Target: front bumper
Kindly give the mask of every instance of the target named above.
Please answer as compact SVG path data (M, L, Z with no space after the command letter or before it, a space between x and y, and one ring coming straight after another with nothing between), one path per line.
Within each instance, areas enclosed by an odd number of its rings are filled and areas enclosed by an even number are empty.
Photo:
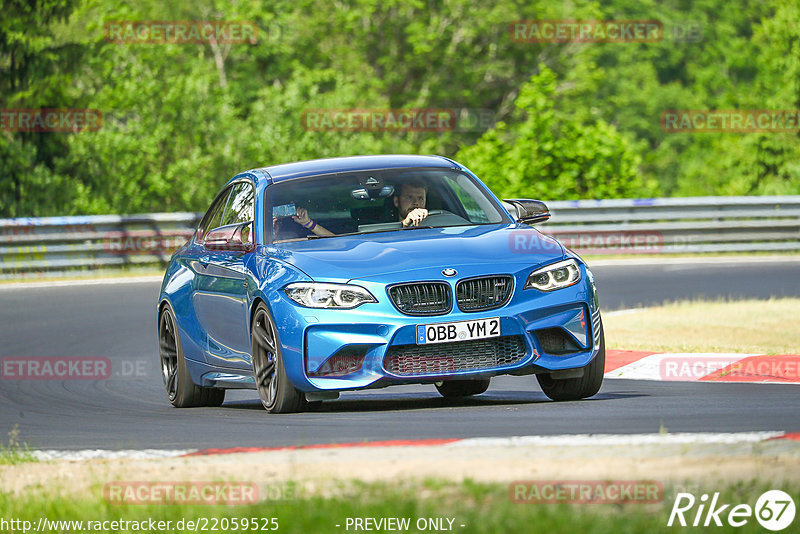
M584 367L595 357L599 349L600 319L591 273L581 266L584 277L574 286L546 293L535 290L516 290L510 302L501 308L482 312L462 312L456 308L445 315L414 317L401 314L387 301L384 285L358 282L371 291L382 302L364 305L352 310L325 310L302 308L282 296L272 302L288 377L295 387L303 391L339 391L383 387L394 384L427 383L448 379L473 379L505 374L526 374ZM416 345L416 326L423 324L447 323L494 317L500 318L500 337L482 340L421 345ZM364 358L357 370L340 376L315 376L329 358L344 351ZM493 359L492 352L507 356Z

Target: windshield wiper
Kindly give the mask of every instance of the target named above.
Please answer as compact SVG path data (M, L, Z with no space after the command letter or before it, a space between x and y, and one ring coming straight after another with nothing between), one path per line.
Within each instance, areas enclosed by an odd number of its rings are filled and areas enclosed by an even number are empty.
M336 234L326 235L319 235L313 234L305 237L307 240L325 238L338 237L343 236L362 235L364 232L351 232L347 233Z

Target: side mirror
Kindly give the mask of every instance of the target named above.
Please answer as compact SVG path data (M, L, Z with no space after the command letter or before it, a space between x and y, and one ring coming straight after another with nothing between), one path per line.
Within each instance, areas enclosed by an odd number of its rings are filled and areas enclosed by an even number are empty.
M506 199L502 202L512 216L518 222L529 224L533 224L546 221L550 218L550 211L544 202L538 200L526 199Z
M207 233L204 242L204 247L208 250L221 251L251 252L255 249L255 245L252 241L252 222L224 226L212 230Z

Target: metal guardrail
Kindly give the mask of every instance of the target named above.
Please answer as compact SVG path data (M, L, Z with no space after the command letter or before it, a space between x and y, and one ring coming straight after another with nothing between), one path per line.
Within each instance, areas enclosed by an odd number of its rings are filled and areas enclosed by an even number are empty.
M549 222L537 226L545 233L559 238L565 245L583 254L641 254L778 251L800 251L800 196L766 196L762 197L711 197L561 201L547 202L553 215ZM0 277L7 278L26 273L125 266L164 265L172 252L190 237L202 214L192 213L0 219Z
M697 197L679 198L588 200L547 202L552 214L550 221L539 227L543 232L556 237L567 246L581 253L594 254L685 254L723 252L800 251L800 196L764 196L760 197Z
M162 213L125 216L110 215L33 218L0 219L0 277L8 278L7 274L109 267L163 265L168 261L173 251L180 247L192 234L203 214L189 213Z

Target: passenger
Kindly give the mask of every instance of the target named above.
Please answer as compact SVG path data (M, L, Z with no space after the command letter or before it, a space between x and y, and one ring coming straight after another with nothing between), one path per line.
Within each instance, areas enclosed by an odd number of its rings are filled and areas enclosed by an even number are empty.
M307 210L303 208L296 208L296 215L292 216L292 218L295 222L304 228L319 236L326 236L335 235L334 233L326 229L310 218Z

